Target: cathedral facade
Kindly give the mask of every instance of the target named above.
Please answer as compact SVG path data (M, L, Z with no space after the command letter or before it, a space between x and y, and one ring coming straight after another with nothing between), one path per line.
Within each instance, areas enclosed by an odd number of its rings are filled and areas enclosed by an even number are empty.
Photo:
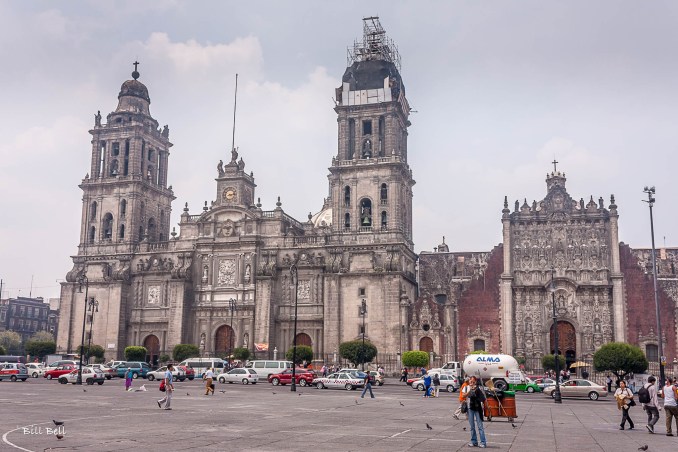
M180 343L197 344L205 356L228 356L235 347L247 347L261 359L283 354L294 343L311 346L319 359L336 354L341 342L364 338L394 357L405 350L424 350L444 361L461 360L468 352L481 349L534 359L555 350L554 329L560 333L559 350L570 361L588 358L607 341L636 343L656 362L659 342L655 317L650 250L635 250L618 241L619 212L613 196L575 200L566 190L566 176L556 168L546 176L546 196L540 201L516 201L512 210L506 198L499 216L504 242L485 252L451 251L445 240L432 252L414 253L412 224L413 176L408 163L409 106L400 72L399 54L375 17L363 20L363 37L349 52L349 64L335 93L338 142L329 170L329 194L320 210L303 221L289 216L278 202L274 210L263 210L256 196L256 183L236 148L216 165L214 201L193 213L185 204L177 232L169 224L174 193L167 181L170 159L169 128L151 117L149 92L136 69L120 89L117 108L103 120L97 112L92 134L90 170L80 184L83 194L80 242L62 289L57 345L62 351L75 352L92 327L92 343L104 346L107 358L122 358L125 346L144 345L151 363ZM658 250L659 296L664 354L673 361L678 350L678 249ZM86 299L96 299L98 311L92 312Z

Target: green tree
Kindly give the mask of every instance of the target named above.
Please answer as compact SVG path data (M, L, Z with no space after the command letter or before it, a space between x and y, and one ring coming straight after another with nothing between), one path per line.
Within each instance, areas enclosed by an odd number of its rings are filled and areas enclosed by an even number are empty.
M50 342L55 342L55 338L53 334L47 331L38 331L32 335L29 340L38 341L43 341L47 342L52 341Z
M641 349L635 345L619 342L611 342L604 345L594 354L593 359L594 369L599 372L610 371L620 380L624 378L627 373L642 373L648 368L649 364L647 359Z
M423 351L405 351L402 355L401 361L405 367L414 367L418 368L425 367L429 364L429 356L427 352Z
M193 344L177 344L173 350L173 357L175 361L179 362L183 361L188 358L196 357L200 357L200 351L198 346Z
M167 363L171 358L169 355L165 354L159 356L159 362L162 363Z
M542 367L546 370L555 370L555 360L554 355L550 354L542 356ZM565 357L560 354L558 356L559 370L565 369L566 363Z
M147 349L142 346L129 346L124 349L124 354L127 361L145 361L147 353Z
M7 353L6 348L5 350L4 346L0 345L0 355L6 355Z
M250 350L244 347L239 347L234 349L233 348L232 355L235 360L245 361L249 358L251 354Z
M32 357L36 357L41 361L46 355L55 353L56 349L56 343L53 341L28 340L25 345L25 353Z
M355 340L346 342L340 344L339 350L340 356L354 364L356 366L365 363L371 362L377 354L378 350L371 342L365 341L363 349L363 340Z
M91 349L86 345L83 347L78 345L78 352L83 354L83 356L88 356L98 358L104 358L105 351L103 347L99 345L93 344L95 345L91 345Z
M296 357L295 364L299 365L305 361L309 363L313 360L313 351L310 346L302 345L297 345L296 350ZM286 359L292 362L294 346L290 348L286 353Z
M17 333L10 330L6 331L0 332L0 344L5 350L7 354L19 354L22 352L21 347L21 336Z

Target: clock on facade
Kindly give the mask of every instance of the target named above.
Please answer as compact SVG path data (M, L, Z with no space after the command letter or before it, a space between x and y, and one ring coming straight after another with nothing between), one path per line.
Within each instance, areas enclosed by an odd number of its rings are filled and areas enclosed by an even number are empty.
M235 198L236 194L236 190L233 188L226 188L223 192L223 200L227 202L232 202Z

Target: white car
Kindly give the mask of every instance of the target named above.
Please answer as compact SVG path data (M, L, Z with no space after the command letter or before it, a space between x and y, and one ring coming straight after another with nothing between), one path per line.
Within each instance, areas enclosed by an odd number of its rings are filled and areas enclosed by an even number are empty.
M164 366L154 371L150 371L146 374L146 378L150 381L157 380L161 380L165 378L165 373L167 370L167 366ZM173 381L184 381L186 378L185 372L177 367L174 367L174 370L172 371Z
M259 377L255 370L250 368L235 368L227 372L219 374L217 378L220 383L234 383L238 382L244 384L255 384L259 381Z
M27 363L26 366L28 373L31 377L36 378L43 376L45 369L43 365L44 364L34 363Z
M451 375L443 374L439 375L440 383L440 390L445 390L448 392L455 392L459 387L459 380L455 377ZM411 385L412 389L415 389L420 391L424 391L425 387L423 378L418 380L413 381Z
M105 380L105 375L100 371L91 367L83 366L82 371L82 382L88 385L92 385L96 383L102 386ZM58 382L62 384L70 383L75 384L77 383L78 373L77 369L67 374L62 375L58 378Z
M313 380L312 385L315 385L318 389L333 388L339 388L349 390L353 390L359 387L364 387L364 379L360 378L357 378L349 373L345 372L338 372L325 377L320 377Z

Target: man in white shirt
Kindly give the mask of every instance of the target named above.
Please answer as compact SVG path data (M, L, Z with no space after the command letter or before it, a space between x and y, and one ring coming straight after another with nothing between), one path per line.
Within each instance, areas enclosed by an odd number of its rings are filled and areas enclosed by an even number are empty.
M649 433L654 433L654 426L659 419L659 406L656 382L656 378L654 376L650 376L647 381L647 383L643 386L648 389L650 401L642 404L648 416L648 423L646 427Z
M677 433L678 435L678 390L672 378L668 377L667 376L666 383L662 390L664 399L664 409L666 413L666 436L674 436L672 432L672 420L675 419Z
M211 390L212 395L214 395L214 384L213 386L214 374L212 368L208 368L206 372L204 373L203 378L205 381L205 387L206 391L205 395L209 395Z

